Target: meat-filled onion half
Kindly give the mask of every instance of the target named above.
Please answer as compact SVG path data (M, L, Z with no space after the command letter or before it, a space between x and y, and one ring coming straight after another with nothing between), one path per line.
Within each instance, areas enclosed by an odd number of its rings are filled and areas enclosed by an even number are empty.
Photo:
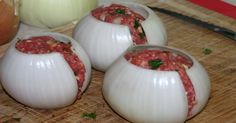
M132 45L149 44L162 45L166 45L166 33L165 28L158 16L150 9L143 5L135 3L130 3L126 3L112 4L103 5L93 10L79 22L75 29L74 28L73 36L81 45L89 55L92 65L96 69L103 71L105 71L128 47Z
M136 46L128 49L123 56L119 57L106 72L103 85L103 94L105 99L112 108L119 114L128 120L134 122L143 122L172 123L182 123L186 120L192 117L201 111L206 104L208 100L210 92L210 81L207 73L201 64L197 60L187 53L173 48L149 45L147 46Z
M0 66L0 77L3 87L6 91L10 95L16 100L21 103L31 107L38 108L57 108L66 106L72 104L76 99L81 97L82 94L85 90L89 83L90 79L91 69L91 65L88 57L85 52L79 44L71 38L67 36L57 33L38 33L33 35L25 36L13 42L7 51L2 59Z

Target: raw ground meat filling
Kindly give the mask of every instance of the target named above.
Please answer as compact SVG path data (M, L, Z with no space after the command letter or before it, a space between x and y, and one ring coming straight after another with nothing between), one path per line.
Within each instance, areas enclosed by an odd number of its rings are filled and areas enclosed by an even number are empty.
M79 89L79 93L80 93L83 83L85 79L85 67L81 60L78 57L71 49L71 44L58 41L51 37L47 36L42 36L38 37L33 37L29 39L23 40L18 41L15 46L17 50L18 50L24 53L31 54L45 54L55 52L57 52L63 55L64 58L67 62L75 74Z
M147 41L145 33L140 23L146 19L141 15L131 10L127 7L120 5L116 4L112 4L109 6L105 7L101 7L96 9L92 11L92 15L99 20L110 23L125 25L129 27L131 35L132 35L133 42L135 45L139 44L143 44L147 43Z
M125 55L126 60L133 64L146 69L151 69L159 71L177 71L182 81L183 85L185 89L186 94L188 101L188 116L191 116L191 112L195 104L197 103L196 98L196 97L193 85L189 77L186 72L186 70L190 68L192 65L193 64L191 60L189 60L185 57L175 53L174 52L157 50L142 50L144 51L140 51L130 52L126 54Z

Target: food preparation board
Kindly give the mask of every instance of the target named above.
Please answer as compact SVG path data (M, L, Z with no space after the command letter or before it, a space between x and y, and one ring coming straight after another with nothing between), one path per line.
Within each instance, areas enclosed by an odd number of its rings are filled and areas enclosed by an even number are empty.
M236 41L231 40L218 34L208 30L163 14L157 13L163 21L166 27L168 35L168 46L175 47L187 51L198 60L206 69L208 71L211 82L211 95L208 103L204 110L195 117L187 121L187 123L236 123ZM6 93L0 85L0 123L5 123L7 122L12 123L16 122L27 123L36 123L40 122L51 123L126 123L127 121L118 115L107 105L102 96L101 90L104 74L105 73L94 70L93 69L91 83L83 95L81 99L76 101L73 105L63 108L51 110L34 109L23 105L19 103L6 94ZM148 0L144 3L153 6L157 6L172 10L212 23L234 30L236 30L236 21L233 19L214 12L203 8L183 0L172 0L159 3L155 3L153 0L148 2ZM65 26L54 29L51 29L51 31L59 32L71 36L74 24L70 24ZM93 112L97 115L96 119L83 118L80 116L84 113L90 113ZM10 45L7 44L0 47L0 52L3 56L5 49ZM207 55L202 52L205 47L212 50L211 54Z

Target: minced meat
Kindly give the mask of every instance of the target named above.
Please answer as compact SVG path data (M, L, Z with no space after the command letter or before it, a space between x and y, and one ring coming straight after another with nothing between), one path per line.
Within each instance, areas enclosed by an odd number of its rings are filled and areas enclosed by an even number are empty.
M126 60L135 65L146 69L150 69L160 71L177 71L181 79L186 92L186 94L188 101L188 116L191 116L191 111L196 103L196 97L193 85L189 77L186 72L186 70L190 68L193 64L192 61L185 57L181 55L174 53L175 52L156 50L143 50L141 51L129 52L124 56Z
M71 47L72 47L70 43L65 43L57 40L49 36L41 36L37 37L33 37L31 38L18 41L15 46L18 51L29 54L45 54L55 52L62 54L64 58L67 62L73 71L76 77L77 83L78 83L79 91L79 93L81 89L84 81L85 79L85 71L86 73L85 67L81 60L79 58L71 49Z
M110 6L102 7L100 7L92 11L92 15L99 20L106 22L111 23L122 25L125 25L129 27L130 32L132 36L133 42L135 45L138 44L143 44L147 43L147 41L145 33L140 23L146 19L141 15L135 12L128 8L128 7L116 4L111 4Z

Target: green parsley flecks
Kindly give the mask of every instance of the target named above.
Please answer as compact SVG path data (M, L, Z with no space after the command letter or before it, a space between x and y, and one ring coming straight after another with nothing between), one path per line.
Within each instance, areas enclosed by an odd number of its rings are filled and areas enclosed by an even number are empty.
M208 55L212 53L212 50L208 48L203 48L203 53L206 55Z
M134 28L137 29L140 25L140 23L138 19L135 19L134 24Z
M140 33L139 34L140 38L143 39L144 39L146 35L145 34L144 32Z
M94 113L84 113L80 116L83 118L88 118L95 119L96 117L96 113L92 112Z
M159 59L155 59L157 60L150 60L148 63L151 68L152 69L156 69L160 67L163 63L163 61Z
M127 14L124 12L126 11L122 9L117 9L114 11L118 14L124 14L122 15Z

